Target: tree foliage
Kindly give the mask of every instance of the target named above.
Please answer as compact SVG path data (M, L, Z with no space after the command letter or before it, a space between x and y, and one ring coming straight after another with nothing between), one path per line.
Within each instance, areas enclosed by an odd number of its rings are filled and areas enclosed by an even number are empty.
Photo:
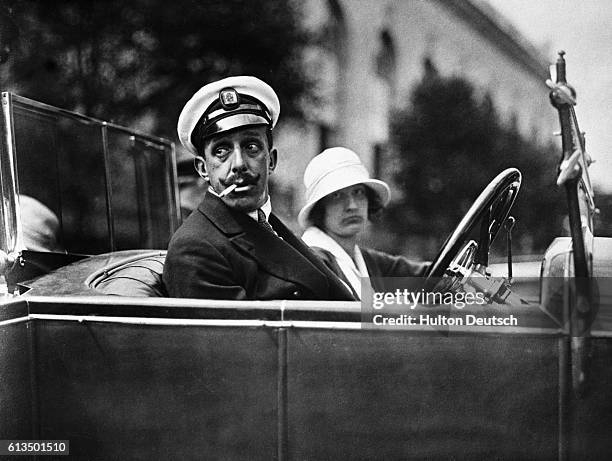
M600 212L595 215L594 224L594 235L600 237L612 237L612 194L610 191L606 191L602 189L595 189L594 193L595 197L595 203Z
M403 199L388 211L386 224L400 235L418 235L424 238L434 237L439 245L458 223L476 197L493 178L505 168L516 167L522 172L523 180L520 193L512 213L517 219L514 236L520 252L541 252L555 236L561 235L564 194L555 184L555 169L558 155L552 145L542 147L535 142L524 139L513 124L507 125L503 123L488 95L478 98L472 85L460 77L443 77L431 70L413 91L409 106L393 117L392 135L399 157L396 179Z
M188 98L203 84L225 76L243 74L256 75L277 89L284 113L298 113L297 99L308 94L311 83L302 69L299 52L309 39L301 27L298 7L295 2L284 0L262 0L255 2L240 0L107 0L103 1L81 0L17 0L12 7L13 15L20 31L18 45L14 52L11 73L14 87L20 94L55 105L126 124L143 119L154 120L153 128L160 134L173 136L178 113Z

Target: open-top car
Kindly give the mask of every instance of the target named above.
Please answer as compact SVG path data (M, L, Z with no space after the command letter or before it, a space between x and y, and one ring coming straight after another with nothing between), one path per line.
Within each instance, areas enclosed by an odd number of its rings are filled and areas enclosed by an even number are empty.
M161 279L167 242L180 223L174 147L171 142L10 94L3 94L0 178L2 191L0 244L5 256L0 321L0 440L68 440L70 454L77 459L600 459L612 452L609 426L612 422L612 319L605 279L612 271L612 240L592 236L594 205L583 138L573 112L574 94L565 80L565 61L560 55L550 98L560 115L563 153L558 182L567 192L571 237L555 238L538 265L537 278L513 277L492 277L488 259L491 242L512 227L511 208L521 187L521 173L512 167L493 178L442 247L421 286L405 280L392 281L399 291L362 294L362 302L240 301L168 298ZM420 297L403 297L408 287Z

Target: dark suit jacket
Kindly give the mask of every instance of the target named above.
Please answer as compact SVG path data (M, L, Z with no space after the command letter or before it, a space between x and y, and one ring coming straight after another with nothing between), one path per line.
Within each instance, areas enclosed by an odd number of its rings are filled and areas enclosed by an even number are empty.
M314 254L306 245L286 228L278 218L271 214L269 222L282 239L268 231L246 214L229 208L217 196L207 193L200 205L185 221L171 239L164 267L163 280L169 296L176 297L243 300L290 299L319 300L354 300L353 296L343 284Z
M391 289L394 285L385 286L383 282L382 278L405 277L421 277L425 276L430 264L426 262L416 262L408 259L402 256L396 256L372 249L360 247L369 275L372 284L372 288L376 291L386 291ZM312 247L313 250L330 269L344 281L349 283L332 253L317 247Z

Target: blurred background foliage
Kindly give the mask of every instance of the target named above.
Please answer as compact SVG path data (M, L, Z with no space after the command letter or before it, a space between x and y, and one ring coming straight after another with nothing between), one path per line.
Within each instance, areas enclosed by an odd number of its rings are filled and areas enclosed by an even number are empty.
M254 74L269 82L279 94L284 117L306 118L304 107L317 103L315 93L317 76L308 73L303 51L320 38L305 30L299 0L172 0L104 0L0 0L0 8L17 32L10 59L2 69L4 88L43 102L174 139L177 117L186 100L205 82L229 75ZM394 195L398 198L370 234L373 246L395 252L431 258L486 184L502 170L513 165L523 172L523 186L513 213L517 220L515 253L541 253L555 236L564 235L565 195L555 184L559 148L556 142L544 147L529 139L524 139L513 122L502 121L488 94L480 94L467 80L439 75L431 63L425 62L424 77L403 107L393 118L391 145ZM599 221L597 229L602 234L611 233L611 224ZM610 197L602 196L599 203L612 203Z
M177 117L186 100L206 82L229 75L252 74L266 80L278 92L284 114L300 115L299 101L310 94L311 82L302 68L300 52L311 39L301 26L300 13L295 2L286 0L260 0L253 2L233 0L132 0L128 2L117 0L94 1L90 0L17 0L9 4L20 33L13 55L11 78L19 94L64 108L83 112L89 115L118 123L140 127L174 139Z
M403 196L388 209L383 226L393 232L393 246L398 246L402 235L412 235L412 247L421 249L424 254L430 254L440 247L445 237L454 229L477 196L498 173L509 167L517 167L523 174L522 188L511 214L517 219L514 236L517 253L542 252L563 227L564 195L555 184L558 150L552 143L543 147L532 140L523 139L513 121L503 121L493 105L488 94L478 95L475 88L467 81L458 77L443 77L426 61L424 77L414 90L409 103L392 118L392 141L398 154L395 166L396 189ZM506 252L502 244L498 252ZM497 241L504 243L505 239L498 237Z

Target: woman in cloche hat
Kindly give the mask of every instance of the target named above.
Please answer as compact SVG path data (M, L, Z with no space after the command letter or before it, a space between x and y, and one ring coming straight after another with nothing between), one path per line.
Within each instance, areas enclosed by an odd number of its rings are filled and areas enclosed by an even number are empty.
M355 152L343 147L335 147L325 150L310 161L304 173L304 182L306 189L306 204L299 213L298 222L305 231L302 238L344 282L350 286L358 298L361 293L361 277L400 277L423 276L429 264L413 262L401 256L395 256L356 245L358 236L364 230L367 220L381 211L390 199L390 190L385 182L375 179L371 179L368 172Z

